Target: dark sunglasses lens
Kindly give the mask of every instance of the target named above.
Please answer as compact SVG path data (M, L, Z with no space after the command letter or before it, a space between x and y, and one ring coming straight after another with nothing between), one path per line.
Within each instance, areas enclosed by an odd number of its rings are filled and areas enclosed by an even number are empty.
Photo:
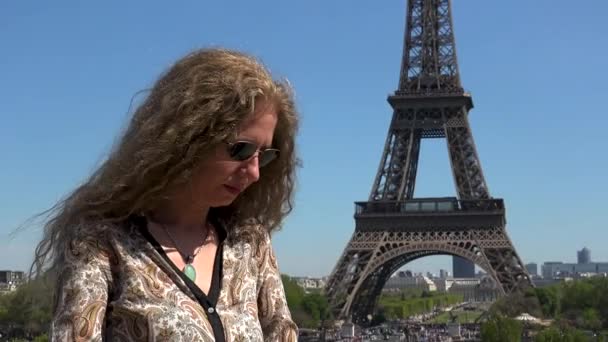
M231 158L238 161L242 161L246 160L250 158L255 154L257 150L257 146L255 144L247 142L238 142L231 145L229 150L229 154Z
M279 153L279 151L274 149L269 149L261 152L259 156L259 167L263 167L263 166L267 165L278 157Z

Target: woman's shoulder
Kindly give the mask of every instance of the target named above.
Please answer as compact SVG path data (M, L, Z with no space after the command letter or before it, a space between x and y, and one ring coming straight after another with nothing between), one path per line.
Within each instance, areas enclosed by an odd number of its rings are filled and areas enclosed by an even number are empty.
M271 232L263 225L258 224L250 226L247 231L251 233L248 238L244 239L244 243L250 246L252 251L252 255L256 260L258 264L267 262L270 257L274 258L274 253L272 243Z
M78 254L83 253L87 254L98 253L108 254L112 251L114 246L118 243L123 243L129 240L133 229L130 225L122 223L96 222L89 222L76 226L68 240L68 247L72 254Z
M123 236L125 232L125 225L121 223L117 223L100 221L93 221L91 222L81 223L73 229L70 240L74 242L96 240L98 240L103 243L115 236Z
M226 230L229 231L227 242L233 245L249 245L253 247L261 247L270 244L270 232L264 225L257 223L251 223L247 222Z
M60 270L70 273L81 273L93 269L101 271L109 282L113 277L112 271L117 264L124 258L125 253L129 253L140 246L139 238L136 230L132 225L101 222L91 222L76 228L59 251L59 256L55 262L55 267Z

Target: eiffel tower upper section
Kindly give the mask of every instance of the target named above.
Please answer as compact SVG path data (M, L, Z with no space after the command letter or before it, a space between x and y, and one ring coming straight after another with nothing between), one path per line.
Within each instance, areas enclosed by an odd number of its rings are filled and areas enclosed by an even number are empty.
M449 0L415 0L408 3L403 57L398 89L394 97L400 97L444 95L465 95L460 80Z
M369 198L369 202L404 201L413 199L415 183L421 140L425 138L446 138L459 200L486 200L491 198L485 181L468 121L468 112L473 106L471 96L464 91L460 80L452 21L450 0L412 0L408 3L403 55L398 89L387 98L394 111L382 159Z

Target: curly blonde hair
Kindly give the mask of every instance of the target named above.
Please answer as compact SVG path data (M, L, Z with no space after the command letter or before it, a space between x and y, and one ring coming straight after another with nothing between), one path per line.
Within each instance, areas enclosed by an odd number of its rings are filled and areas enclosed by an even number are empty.
M59 262L64 246L89 228L125 223L133 214L150 212L166 198L170 189L188 182L198 162L218 144L236 135L240 123L253 114L256 100L271 101L278 114L278 120L273 139L273 147L280 150L279 158L263 168L259 179L227 207L212 208L212 214L227 224L229 239L237 239L251 233L251 226L261 226L270 232L279 228L284 217L292 210L296 168L298 164L294 139L299 124L291 88L287 82L273 80L268 70L254 58L243 53L222 49L202 49L189 54L178 61L156 81L147 97L135 111L128 127L105 161L83 184L45 213L49 215L44 227L44 235L36 250L31 272L39 275L48 265L52 268Z

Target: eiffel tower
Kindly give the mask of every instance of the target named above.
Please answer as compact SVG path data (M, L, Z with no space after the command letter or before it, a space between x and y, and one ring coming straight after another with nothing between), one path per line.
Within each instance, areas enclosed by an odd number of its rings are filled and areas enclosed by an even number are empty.
M453 30L450 0L408 0L403 56L398 88L387 100L394 110L385 146L368 201L355 203L355 230L329 278L326 289L330 304L336 318L349 320L364 325L368 323L383 287L390 276L406 263L425 256L447 254L476 264L494 278L500 294L507 294L531 286L530 279L506 232L505 206L502 199L491 197L484 177L468 120L468 112L473 106L471 95L464 91L460 81ZM414 198L414 192L421 140L445 137L458 197Z

